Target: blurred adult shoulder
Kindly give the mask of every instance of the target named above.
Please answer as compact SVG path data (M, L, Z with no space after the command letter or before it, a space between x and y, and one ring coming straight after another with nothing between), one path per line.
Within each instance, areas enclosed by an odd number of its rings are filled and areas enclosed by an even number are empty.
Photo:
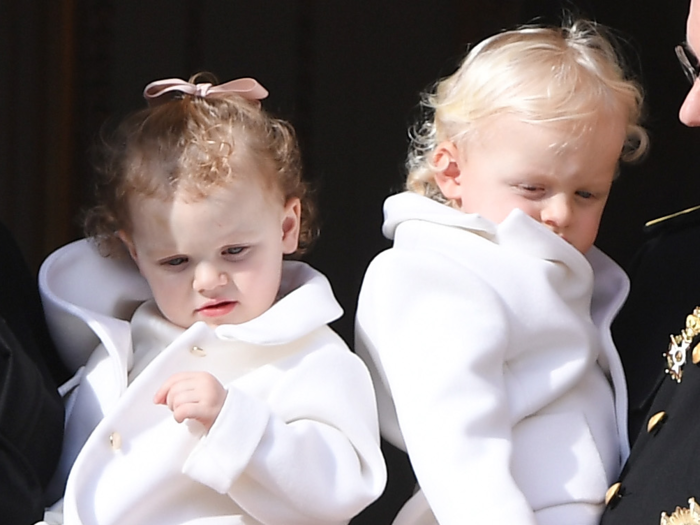
M5 225L0 222L0 284L0 315L12 329L15 334L25 346L28 353L47 380L59 385L68 378L68 373L60 359L52 341L45 321L36 279L30 270L14 237Z
M0 511L1 521L10 525L32 523L41 519L46 504L44 492L53 473L61 450L63 430L63 405L56 386L66 375L51 341L45 321L36 283L14 238L5 226L0 224Z

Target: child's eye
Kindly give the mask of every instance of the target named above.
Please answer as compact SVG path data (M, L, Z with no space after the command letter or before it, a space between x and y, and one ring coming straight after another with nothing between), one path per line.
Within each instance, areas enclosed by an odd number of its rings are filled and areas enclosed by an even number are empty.
M225 255L229 255L238 256L244 253L247 249L247 247L243 246L233 246L235 247L230 247L225 249L224 252Z
M592 192L581 190L580 190L576 192L576 195L584 199L590 199L594 197L594 195Z
M540 185L527 183L521 183L516 185L517 190L527 198L536 198L544 196L546 192L546 188Z
M188 261L187 257L175 257L166 260L161 263L161 264L165 266L169 266L173 267L182 265L188 262Z

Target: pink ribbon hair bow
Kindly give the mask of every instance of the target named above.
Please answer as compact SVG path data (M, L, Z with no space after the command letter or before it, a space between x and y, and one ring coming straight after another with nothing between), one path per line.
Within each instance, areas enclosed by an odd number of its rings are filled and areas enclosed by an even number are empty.
M230 94L236 94L248 100L258 101L268 97L268 91L253 78L241 78L217 85L209 83L201 83L193 84L182 79L172 78L151 82L145 87L143 95L150 106L156 106L167 101L168 97L160 98L166 94L175 91L201 98L215 97L223 97Z

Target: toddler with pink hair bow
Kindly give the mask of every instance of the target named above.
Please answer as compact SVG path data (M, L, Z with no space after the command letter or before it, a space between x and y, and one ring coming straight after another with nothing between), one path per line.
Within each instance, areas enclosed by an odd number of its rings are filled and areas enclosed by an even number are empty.
M143 91L151 106L125 119L106 149L96 204L85 216L87 238L57 249L41 266L40 285L52 333L65 361L75 372L76 389L67 395L66 440L56 482L60 488L68 472L64 498L44 519L71 524L340 524L348 521L381 494L385 480L372 384L365 366L327 325L343 314L324 275L304 263L288 259L305 251L315 234L309 191L302 178L297 144L291 125L266 113L259 102L268 92L251 78L219 85L200 83L171 79L152 83Z

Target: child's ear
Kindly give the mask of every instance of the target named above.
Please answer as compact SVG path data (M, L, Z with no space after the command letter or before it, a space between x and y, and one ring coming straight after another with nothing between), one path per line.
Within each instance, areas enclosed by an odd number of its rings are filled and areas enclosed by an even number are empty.
M292 254L297 250L299 238L301 222L301 204L300 199L295 197L288 200L284 208L282 223L282 232L283 254Z
M123 243L127 249L130 255L134 262L138 263L137 253L133 242L128 234L123 230L118 230L117 235Z
M460 177L461 173L459 159L459 151L456 145L450 141L442 141L435 149L433 153L433 163L436 168L434 175L436 183L442 193L448 200L452 200L459 204L461 194L459 190L461 181Z

